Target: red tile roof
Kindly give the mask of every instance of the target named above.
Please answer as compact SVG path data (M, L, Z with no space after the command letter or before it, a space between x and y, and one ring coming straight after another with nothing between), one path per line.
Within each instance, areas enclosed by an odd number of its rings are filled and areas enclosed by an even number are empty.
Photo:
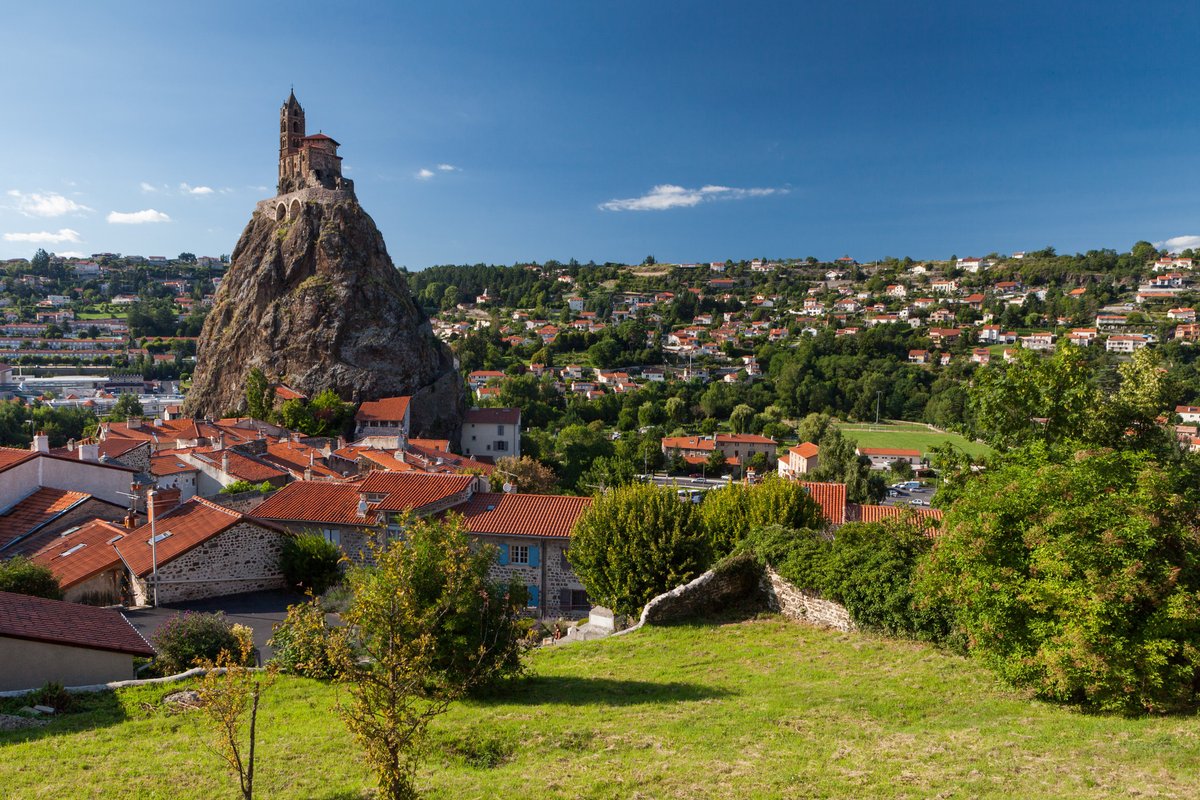
M385 495L376 507L383 511L397 511L418 510L445 500L456 494L468 491L476 477L471 475L456 475L428 474L412 472L398 473L376 471L367 476L360 485L360 491L365 494Z
M96 649L148 657L155 655L155 651L128 622L119 611L0 591L0 637L5 637Z
M117 552L111 545L112 540L127 535L128 530L98 519L57 536L31 556L32 560L50 568L59 580L61 587L67 589L121 563Z
M507 535L569 537L577 519L592 502L592 498L551 495L485 492L476 494L467 502L446 512L461 514L470 533Z
M0 447L0 472L25 461L31 458L35 455L32 451L14 448Z
M940 509L924 508L903 505L897 506L864 505L853 504L848 508L848 521L871 523L878 522L888 519L898 519L911 515L921 522L928 534L934 535L944 514Z
M400 421L404 419L409 407L411 397L406 396L379 399L381 400L363 402L354 418L358 422L374 421Z
M197 497L193 498L157 519L154 528L159 538L156 549L157 561L160 566L200 545L241 522L253 520L238 512ZM140 577L150 573L152 569L152 550L149 544L151 536L151 525L147 523L128 534L113 545L132 573ZM266 528L275 529L266 523L256 523Z
M290 484L272 494L253 511L256 518L281 521L323 523L349 525L367 525L373 523L373 514L368 518L358 516L360 497L358 486L350 484L337 484L325 482L299 481Z
M520 408L472 408L467 411L464 418L464 424L507 424L518 425L520 420Z
M50 488L39 488L11 507L0 516L0 551L12 545L18 539L42 527L77 505L91 498L90 494Z
M151 458L151 466L150 471L152 475L159 476L163 476L199 470L196 466L184 462L175 456L169 454L155 456Z
M192 449L192 455L219 468L224 464L226 455L228 456L228 474L237 479L246 480L253 483L288 478L288 473L276 467L227 449L217 450L210 447Z
M800 483L821 508L822 514L831 524L840 525L846 521L846 485L841 483L802 482Z
M791 451L806 459L814 457L819 454L819 446L810 442L804 442L791 448Z

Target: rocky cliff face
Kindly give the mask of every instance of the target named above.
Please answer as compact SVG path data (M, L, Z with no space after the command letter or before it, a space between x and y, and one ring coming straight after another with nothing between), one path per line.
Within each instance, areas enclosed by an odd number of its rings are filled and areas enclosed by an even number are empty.
M262 202L241 236L199 340L196 372L184 411L199 416L218 416L245 408L244 387L247 373L256 366L269 378L312 396L331 387L345 400L359 402L388 396L412 395L413 434L456 438L464 410L464 391L449 349L434 337L428 320L412 299L403 276L394 268L375 223L350 195L316 200L288 196L286 220L272 203Z

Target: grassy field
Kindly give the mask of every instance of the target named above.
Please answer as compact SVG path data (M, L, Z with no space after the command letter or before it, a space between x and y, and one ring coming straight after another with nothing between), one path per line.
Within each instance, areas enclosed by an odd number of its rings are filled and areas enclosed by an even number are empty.
M1195 797L1200 776L1200 722L1194 717L1135 719L1090 716L1030 700L999 685L989 672L967 660L920 645L818 630L770 617L744 621L647 629L627 637L537 652L532 659L533 675L503 699L462 704L437 721L419 783L428 798L826 798ZM6 798L233 798L236 785L204 748L192 718L165 713L159 701L168 688L128 690L99 699L93 712L61 718L39 732L0 733L0 793ZM259 796L340 800L367 797L373 782L333 710L335 688L291 677L278 683L260 711Z
M846 436L855 439L862 447L877 447L915 449L927 454L936 446L948 442L975 457L988 455L991 451L985 444L969 440L959 434L950 432L936 432L924 425L901 422L889 422L877 426L860 423L843 423L838 426Z

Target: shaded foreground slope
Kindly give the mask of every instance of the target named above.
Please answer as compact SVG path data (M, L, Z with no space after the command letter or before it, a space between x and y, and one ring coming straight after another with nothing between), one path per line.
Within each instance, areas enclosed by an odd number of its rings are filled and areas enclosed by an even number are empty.
M744 622L646 629L627 637L539 652L532 660L534 676L505 698L461 705L437 722L420 782L428 798L576 797L1024 797L1195 796L1200 770L1200 726L1195 718L1127 719L1088 716L1026 699L999 686L989 673L968 661L919 645L811 629L772 617ZM230 779L198 744L197 728L186 718L143 709L167 691L161 688L124 692L90 716L61 720L26 741L27 733L0 734L0 783L7 797L82 797L204 798L237 794ZM330 710L337 690L312 681L281 680L261 715L259 784L265 797L358 799L373 785L344 729Z

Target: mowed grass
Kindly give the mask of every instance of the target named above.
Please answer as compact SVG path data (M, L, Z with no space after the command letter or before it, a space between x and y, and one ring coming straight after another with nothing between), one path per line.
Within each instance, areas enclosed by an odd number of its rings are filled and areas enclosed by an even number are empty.
M1200 789L1200 722L1194 717L1130 719L1092 716L1033 701L1002 686L979 664L923 645L814 629L770 616L752 620L646 629L630 636L539 651L531 657L532 676L501 699L461 703L435 723L419 782L428 798L828 798L1195 797ZM167 688L124 690L87 715L65 718L34 734L0 733L0 794L7 798L215 798L238 796L233 780L204 748L191 716L165 713L159 701ZM369 796L373 780L333 710L336 688L307 680L283 677L260 709L258 796L342 800Z
M912 423L882 423L878 426L861 423L843 423L838 426L848 438L855 439L861 447L869 447L915 449L927 456L933 448L948 442L963 450L973 457L981 457L990 455L991 451L988 445L970 440L957 433L949 432L936 432L923 425Z

